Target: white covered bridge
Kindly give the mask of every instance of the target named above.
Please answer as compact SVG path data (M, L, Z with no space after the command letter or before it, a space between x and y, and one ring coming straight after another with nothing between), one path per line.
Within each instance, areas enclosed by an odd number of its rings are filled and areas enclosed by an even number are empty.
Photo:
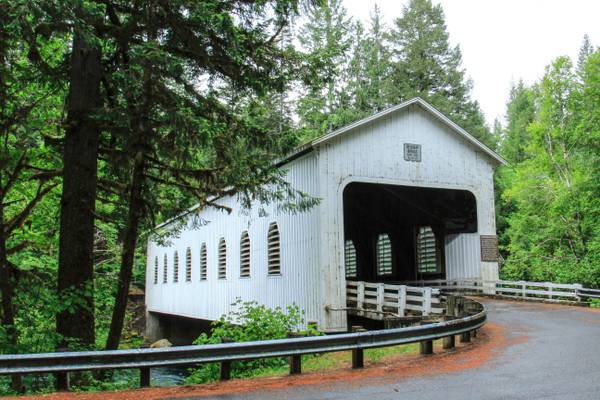
M149 238L147 253L146 298L149 337L156 337L160 317L167 315L203 320L215 320L228 311L236 299L253 300L271 307L296 304L306 311L306 321L316 321L320 330L330 332L347 331L347 282L363 282L367 288L380 283L395 285L414 280L475 278L490 282L498 279L493 176L495 167L505 161L422 99L415 98L321 137L300 148L285 161L287 180L296 188L322 200L317 206L298 214L279 213L276 205L266 205L267 215L259 214L259 207L244 212L235 196L221 199L220 203L232 209L230 214L210 208L199 212L206 225L186 229L165 248ZM350 297L356 296L356 284L350 283Z

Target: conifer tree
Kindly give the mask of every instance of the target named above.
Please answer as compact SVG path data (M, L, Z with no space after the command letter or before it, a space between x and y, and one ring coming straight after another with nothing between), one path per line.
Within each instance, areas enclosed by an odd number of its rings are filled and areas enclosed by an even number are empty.
M297 111L300 117L301 138L304 140L311 139L344 124L345 119L340 117L339 111L344 109L340 105L341 101L345 103L341 78L346 64L348 60L351 43L351 21L346 15L346 11L340 0L328 0L307 6L307 23L302 27L298 39L307 53L314 73L303 86L302 94L298 102Z
M531 89L526 86L521 79L517 84L512 86L510 91L506 114L507 125L503 133L501 140L500 151L503 157L511 163L518 163L524 160L526 157L525 149L530 140L530 136L528 132L528 128L535 118L535 110L534 97Z
M387 106L385 94L389 80L390 67L388 51L385 44L385 27L382 20L380 8L376 4L371 14L370 23L366 33L361 23L357 22L354 27L352 49L352 57L348 65L347 71L348 91L351 97L353 119L379 112Z
M412 0L403 8L402 16L396 19L389 37L389 43L393 57L392 68L392 81L389 87L388 102L394 104L418 96L428 101L488 146L494 147L494 140L485 123L479 104L470 97L472 83L465 78L465 70L461 67L462 57L459 46L451 47L446 27L444 14L441 6L432 4L431 0Z

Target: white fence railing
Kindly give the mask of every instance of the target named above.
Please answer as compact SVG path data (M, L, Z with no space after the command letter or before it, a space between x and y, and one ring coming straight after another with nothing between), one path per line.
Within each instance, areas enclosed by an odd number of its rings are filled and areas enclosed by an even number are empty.
M357 281L347 281L347 306L353 310L357 315L377 319L383 319L386 315L390 316L405 316L408 310L419 313L424 316L432 314L442 314L444 309L440 299L440 289L428 287L415 287L411 286Z
M456 290L498 295L515 298L521 298L542 300L559 301L584 302L595 298L600 300L600 290L594 289L583 288L581 284L560 284L549 282L507 281L503 280L495 281L486 281L478 279L458 279L454 280L435 280L402 282L410 285L435 288L448 291Z

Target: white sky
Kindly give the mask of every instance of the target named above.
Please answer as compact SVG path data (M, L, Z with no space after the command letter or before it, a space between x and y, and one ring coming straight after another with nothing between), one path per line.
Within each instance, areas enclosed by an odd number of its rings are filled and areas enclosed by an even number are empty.
M490 125L496 117L503 117L511 83L522 79L530 85L543 75L544 69L554 58L563 55L569 56L575 61L585 33L589 35L592 43L596 48L600 43L600 0L432 0L437 4L441 4L444 10L451 43L460 45L463 57L463 66L474 85L472 95L480 104ZM392 26L393 20L401 15L402 7L408 0L343 0L350 16L367 22L374 4L379 4L387 26Z

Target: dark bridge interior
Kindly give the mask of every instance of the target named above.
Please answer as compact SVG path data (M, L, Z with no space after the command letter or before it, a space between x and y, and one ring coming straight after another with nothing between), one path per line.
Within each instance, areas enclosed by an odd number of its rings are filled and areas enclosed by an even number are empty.
M458 233L477 232L477 217L475 196L469 191L362 183L351 183L345 188L343 196L344 210L346 273L347 278L373 282L390 282L445 278L444 244L446 235Z

